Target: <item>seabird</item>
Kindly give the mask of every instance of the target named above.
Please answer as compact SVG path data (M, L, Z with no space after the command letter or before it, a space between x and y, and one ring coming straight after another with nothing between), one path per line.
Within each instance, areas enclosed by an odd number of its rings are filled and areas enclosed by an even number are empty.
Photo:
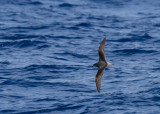
M97 63L93 64L93 66L97 66L98 67L98 71L96 75L95 81L96 83L97 90L100 94L101 80L102 76L106 67L106 66L110 66L114 64L106 61L106 60L104 48L105 48L105 42L106 38L104 38L99 47L98 54L99 52L99 61Z

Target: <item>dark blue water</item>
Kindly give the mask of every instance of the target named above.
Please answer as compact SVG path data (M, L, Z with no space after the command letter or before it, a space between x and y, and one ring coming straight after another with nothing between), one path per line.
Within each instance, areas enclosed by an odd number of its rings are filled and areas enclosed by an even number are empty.
M160 0L149 0L101 0L28 0L0 0L0 14L0 113L3 114L86 114L156 114L160 113L160 27ZM106 38L106 45L105 49L108 62L113 62L115 66L107 67L102 78L101 87L101 93L97 93L95 82L95 76L97 72L97 68L91 65L98 61L98 48L100 43L105 36Z

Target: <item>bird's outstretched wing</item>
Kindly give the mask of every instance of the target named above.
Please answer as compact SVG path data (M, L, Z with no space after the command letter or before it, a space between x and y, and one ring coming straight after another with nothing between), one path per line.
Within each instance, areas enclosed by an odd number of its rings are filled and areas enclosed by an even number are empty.
M97 73L96 76L95 82L96 80L96 86L99 93L100 91L101 83L101 79L104 72L106 66L102 66L104 67L99 68Z
M99 52L98 50L99 54L99 61L106 61L105 52L104 50L105 46L105 42L106 38L104 38L99 47Z

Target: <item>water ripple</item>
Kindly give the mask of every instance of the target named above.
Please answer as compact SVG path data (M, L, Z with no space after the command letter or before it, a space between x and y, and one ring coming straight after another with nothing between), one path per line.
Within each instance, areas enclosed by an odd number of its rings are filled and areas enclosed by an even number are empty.
M154 50L149 50L135 49L123 49L121 50L117 50L113 51L114 53L119 54L127 55L140 54L148 54L158 52Z
M33 40L23 39L24 40L10 41L4 42L0 42L0 46L1 48L8 47L14 47L21 48L30 47L41 44L45 43L45 42Z
M58 6L60 7L65 7L70 8L74 6L75 5L73 5L69 3L63 3Z
M160 67L159 62L160 50L159 46L160 42L159 37L159 26L160 8L158 0L151 1L147 0L145 2L141 1L136 1L94 0L83 1L73 0L68 1L50 0L31 0L27 1L23 0L1 0L0 15L0 74L0 104L0 113L11 114L47 113L82 114L89 113L93 114L97 113L108 114L128 114L137 113L144 114L148 113L155 114L159 114L160 98L160 92L159 75ZM98 59L98 47L105 36L107 40L105 46L106 60L115 63L113 66L106 68L101 81L101 94L96 91L95 76L97 72L97 68L92 66Z

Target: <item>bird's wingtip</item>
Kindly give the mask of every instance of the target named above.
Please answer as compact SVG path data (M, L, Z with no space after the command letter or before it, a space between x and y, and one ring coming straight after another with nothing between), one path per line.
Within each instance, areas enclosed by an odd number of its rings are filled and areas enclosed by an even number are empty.
M104 42L106 41L106 37L103 37L105 38L101 41Z

